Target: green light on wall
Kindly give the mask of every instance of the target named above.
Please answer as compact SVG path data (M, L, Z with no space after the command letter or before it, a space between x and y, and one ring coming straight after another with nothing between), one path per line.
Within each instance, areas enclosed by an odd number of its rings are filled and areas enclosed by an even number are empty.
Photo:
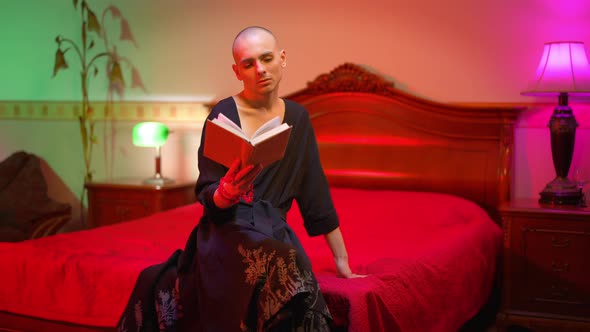
M143 122L134 126L133 131L133 144L137 146L148 147L156 147L164 145L167 139L169 134L169 130L167 126L161 123L157 122Z

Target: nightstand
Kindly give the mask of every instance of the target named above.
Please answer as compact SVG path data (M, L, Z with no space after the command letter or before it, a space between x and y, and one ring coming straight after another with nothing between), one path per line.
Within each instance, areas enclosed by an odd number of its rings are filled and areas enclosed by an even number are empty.
M510 331L509 326L518 326L527 328L533 331L590 331L590 209L573 207L541 207L537 201L519 200L510 203L500 208L502 217L504 237L504 250L502 276L502 304L496 320L498 331Z
M142 179L116 179L107 181L94 181L85 185L88 191L89 223L90 228L113 224L143 217L155 213L195 202L194 187L197 180L177 180L173 183L159 187L152 185L142 184Z

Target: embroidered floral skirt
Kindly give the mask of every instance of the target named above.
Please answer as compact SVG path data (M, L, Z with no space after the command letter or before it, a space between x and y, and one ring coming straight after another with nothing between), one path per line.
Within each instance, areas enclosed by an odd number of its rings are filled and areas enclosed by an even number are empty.
M117 330L122 332L141 331L209 331L220 332L243 331L330 331L331 317L312 271L309 261L292 230L283 221L281 225L273 225L272 236L249 223L231 223L220 225L203 222L190 234L184 251L178 250L164 263L146 268L139 276L126 308L117 325Z

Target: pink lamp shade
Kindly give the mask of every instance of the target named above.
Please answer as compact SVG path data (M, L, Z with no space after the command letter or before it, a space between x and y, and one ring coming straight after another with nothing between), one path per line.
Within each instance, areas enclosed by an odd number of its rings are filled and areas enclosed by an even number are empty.
M588 60L583 42L573 41L545 42L543 53L536 72L535 79L531 81L528 87L522 94L525 95L557 95L564 92L571 94L586 94L590 93L590 64Z
M548 125L550 132L551 151L556 177L546 185L540 193L539 203L551 205L570 205L585 206L585 196L580 187L568 178L574 148L577 123L572 109L568 104L569 94L590 94L590 66L583 43L574 41L546 42L543 53L536 72L535 78L529 85L528 89L521 93L525 95L558 95L558 104L555 108Z

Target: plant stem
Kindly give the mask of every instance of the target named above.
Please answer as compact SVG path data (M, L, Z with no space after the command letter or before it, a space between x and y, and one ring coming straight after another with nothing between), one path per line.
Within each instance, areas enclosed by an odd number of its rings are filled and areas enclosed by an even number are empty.
M89 61L88 66L88 67L92 67L91 66L97 59L102 57L105 56L112 58L114 58L113 54L109 52L102 52L96 55Z
M83 61L83 56L78 46L71 40L67 38L60 38L61 42L66 42L70 44L74 49L78 55L82 64Z

